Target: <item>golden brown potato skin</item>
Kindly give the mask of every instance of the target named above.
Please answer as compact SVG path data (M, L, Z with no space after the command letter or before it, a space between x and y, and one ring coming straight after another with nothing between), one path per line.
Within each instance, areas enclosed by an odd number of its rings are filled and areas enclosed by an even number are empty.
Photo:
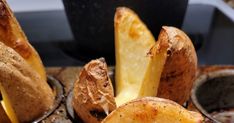
M113 89L112 84L108 75L108 71L107 66L104 59L100 57L100 59L90 61L89 63L84 66L80 73L79 78L75 83L74 88L74 92L73 101L72 103L75 110L78 115L84 122L89 123L99 123L105 118L107 114L114 110L116 106L114 98L114 93Z
M137 15L135 12L128 8L124 7L117 7L114 20L115 38L115 48L116 64L115 68L116 100L117 106L121 105L133 99L146 96L157 96L157 90L160 80L161 75L167 56L167 50L169 46L167 40L161 40L156 43L153 36L146 26Z
M164 40L168 40L170 45L170 47L168 51L168 55L161 78L159 87L158 92L158 97L169 99L174 101L182 105L184 103L189 99L190 93L194 80L196 76L197 66L197 59L196 52L192 43L188 36L182 31L174 27L163 26L160 34L159 37L160 38Z
M10 119L7 117L7 115L4 110L0 102L0 123L11 123Z
M31 68L28 64L19 54L9 47L4 44L0 42L0 82L2 86L6 92L10 101L12 108L13 108L20 123L29 122L30 122L41 116L52 107L54 100L54 95L51 89L47 83L43 81L38 73Z
M34 48L32 47L28 41L28 40L17 21L12 12L7 4L5 0L0 0L0 41L2 42L6 45L10 47L20 54L31 66L34 70L36 70L44 81L46 81L46 73L44 67L40 58L38 54Z
M133 100L122 105L115 110L104 119L102 123L202 123L203 119L202 115L196 112L192 112L187 110L178 104L170 100L154 97L143 97L145 98L141 98L134 100Z

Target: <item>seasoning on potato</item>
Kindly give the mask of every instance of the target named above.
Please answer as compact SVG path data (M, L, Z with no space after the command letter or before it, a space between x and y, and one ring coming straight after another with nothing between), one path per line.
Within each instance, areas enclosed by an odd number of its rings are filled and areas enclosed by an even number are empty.
M7 0L0 0L0 9L1 7L0 14L0 41L6 45L12 48L24 58L30 65L33 69L37 71L40 76L43 80L45 83L46 81L46 74L45 69L40 58L40 57L37 52L31 45L28 41L28 40L20 26L15 17L13 13L9 7L6 1Z
M191 89L195 79L197 71L197 57L195 49L191 41L187 35L182 31L174 27L163 26L161 32L159 36L159 38L168 40L168 42L170 46L168 49L168 55L162 74L158 90L158 97L169 99L174 101L182 105L189 99L191 91Z
M3 99L2 103L7 114L10 119L12 123L21 122L31 122L37 118L41 116L53 106L54 100L54 95L50 87L30 65L15 51L11 48L0 42L0 89Z
M154 97L144 97L146 98L142 98L134 100L133 100L119 107L106 117L102 122L103 123L121 123L119 122L126 123L203 123L203 119L202 115L196 112L189 111L184 108L180 105L170 100Z
M2 95L3 101L1 101L1 106L3 106L4 111L7 115L12 123L25 122L31 122L37 118L40 117L52 107L54 100L55 96L48 84L45 69L39 56L35 49L32 47L16 19L13 13L10 9L6 1L7 0L0 0L0 9L1 7L0 16L0 64L0 91Z
M80 73L79 78L75 83L74 91L73 106L78 115L86 122L105 123L110 123L129 122L140 123L144 122L151 123L151 122L170 123L176 122L183 123L200 123L203 121L203 117L198 113L192 112L185 109L178 104L182 104L188 100L193 82L196 75L197 65L197 58L195 50L191 41L187 35L182 31L174 27L163 26L156 41L151 33L146 26L134 12L128 8L124 7L119 7L116 11L114 20L115 38L115 51L116 55L115 78L115 99L114 97L112 85L108 75L107 66L103 59L93 60L84 66L84 67ZM168 99L155 98L155 96L163 97ZM107 114L112 111L114 111L111 114ZM102 86L104 83L105 87Z
M108 75L108 71L106 63L103 57L99 59L93 60L86 64L80 73L79 78L75 83L74 88L74 94L72 103L74 108L76 112L83 121L87 123L98 123L102 121L108 114L116 108L116 104L114 98L114 93L111 81Z

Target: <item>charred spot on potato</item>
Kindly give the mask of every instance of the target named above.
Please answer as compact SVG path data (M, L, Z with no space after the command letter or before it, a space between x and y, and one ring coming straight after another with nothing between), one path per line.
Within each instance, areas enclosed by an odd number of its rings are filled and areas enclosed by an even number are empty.
M105 112L96 110L91 110L90 113L93 117L96 117L98 121L102 121L107 115L106 116Z
M109 83L108 82L104 82L103 87L106 88L107 87Z
M169 51L168 49L167 54L169 57L172 53L172 51L170 50Z

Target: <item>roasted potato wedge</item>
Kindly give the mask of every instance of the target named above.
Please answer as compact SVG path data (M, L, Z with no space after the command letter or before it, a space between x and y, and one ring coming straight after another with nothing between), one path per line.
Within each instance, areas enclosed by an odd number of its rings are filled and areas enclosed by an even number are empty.
M99 59L90 61L89 63L84 66L80 73L79 78L75 83L74 88L73 101L72 103L74 108L76 112L83 121L87 123L99 123L112 111L116 108L116 106L114 98L114 93L111 81L108 75L108 71L106 63L103 57Z
M188 111L179 105L184 103L188 99L195 75L196 77L197 61L197 57L192 42L185 33L174 27L163 26L156 42L151 33L137 15L130 9L123 7L117 8L114 20L115 34L116 65L115 69L116 97L114 101L113 89L109 78L107 74L107 67L103 60L101 59L94 60L87 64L81 72L79 78L75 83L74 91L73 106L78 115L86 122L100 122L107 123L132 122L136 123L147 122L171 123L175 122L184 123L199 123L204 120L200 114ZM114 111L102 121L105 116L98 119L98 115L105 113L107 115L110 111ZM173 100L179 103L179 104L169 100L153 97L145 97L147 96L157 96ZM101 98L105 105L100 104ZM108 108L103 107L110 107L112 104L112 108L107 111ZM103 95L108 95L108 99L106 96L103 100ZM106 87L102 87L103 83L105 83ZM116 109L115 100L118 108ZM94 111L99 113L91 113ZM103 93L99 93L100 90Z
M194 80L196 76L197 66L197 57L196 52L192 43L188 36L182 31L174 27L163 26L161 32L159 36L159 40L167 40L170 46L168 50L168 56L163 71L161 78L160 83L158 90L158 97L169 99L174 101L182 105L184 103L189 99L190 93Z
M30 122L35 119L41 116L52 107L54 100L54 95L50 87L30 65L13 49L0 42L0 89L3 99L2 103L6 112L10 119L12 123L23 122Z
M156 47L164 47L163 51L155 53L155 55L162 55L153 61L154 64L149 65L151 59L145 55L149 49L155 42L154 38L150 32L147 28L135 13L129 9L122 7L117 9L115 17L115 32L116 66L116 79L117 105L123 104L123 103L135 98L145 96L156 96L172 100L182 105L184 103L188 100L193 83L196 76L197 66L197 59L196 52L192 43L188 36L182 31L174 27L163 26L158 38L156 45L159 45ZM138 92L140 87L144 87L147 88L147 94L140 95ZM149 71L148 74L145 74L147 70L152 69L154 65L159 65L155 67L159 71L155 73ZM145 82L144 78L149 78L151 77L154 76L154 81L150 80L152 82L146 82L149 84L139 84ZM154 89L156 93L151 93L150 89ZM158 80L160 77L160 83L158 88ZM167 48L167 57L165 57L166 48ZM166 64L163 63L166 58ZM161 73L161 69L163 69L162 76ZM149 87L156 87L154 88L148 88ZM148 87L144 85L149 85ZM168 47L165 47L166 44ZM156 84L152 83L155 82Z
M203 122L203 118L199 113L188 111L178 104L172 101L165 99L153 97L145 97L147 98L142 98L128 102L123 105L119 107L106 117L102 122L103 123L201 123Z
M161 74L166 60L167 54L167 48L170 46L164 40L160 40L156 45L155 40L151 33L137 15L133 11L129 9L124 7L119 7L121 8L117 8L114 20L115 34L115 42L116 66L115 70L116 77L115 75L116 82L115 80L116 86L116 102L118 106L129 101L133 99L146 96L156 96Z
M28 40L13 14L11 10L5 0L0 0L0 35L0 41L4 43L6 45L10 47L20 54L30 65L40 76L42 78L43 82L46 82L46 73L44 67L40 58L36 50L32 47L28 41Z

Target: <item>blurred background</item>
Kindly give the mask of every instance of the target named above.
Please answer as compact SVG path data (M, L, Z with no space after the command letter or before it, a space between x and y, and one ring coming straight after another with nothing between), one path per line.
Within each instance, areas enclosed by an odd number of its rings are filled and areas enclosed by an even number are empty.
M72 48L74 41L75 40L68 22L64 8L62 0L7 0L11 8L15 13L16 16L32 45L36 48L40 55L43 61L46 66L70 66L83 65L89 59L83 54L81 54ZM183 20L182 29L189 35L193 42L197 51L198 55L199 63L208 65L219 64L234 64L234 9L229 5L231 0L228 3L222 0L189 0L185 16ZM113 62L108 63L113 65Z

